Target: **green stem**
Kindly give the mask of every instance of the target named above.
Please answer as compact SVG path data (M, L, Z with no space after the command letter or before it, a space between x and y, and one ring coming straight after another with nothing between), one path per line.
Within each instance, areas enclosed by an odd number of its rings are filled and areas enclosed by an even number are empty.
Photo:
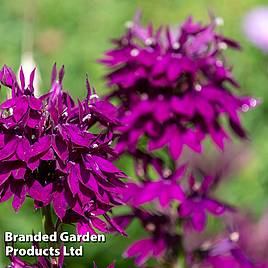
M42 221L45 233L49 235L53 233L55 230L55 226L53 222L52 216L51 207L52 206L48 205L47 206L42 208ZM50 242L49 245L50 246L54 248L58 248L59 247L56 241L55 243L51 242ZM58 258L56 257L51 257L53 265L58 263Z
M42 208L42 220L45 233L49 235L53 233L54 231L54 226L52 218L51 208L49 204L48 206Z

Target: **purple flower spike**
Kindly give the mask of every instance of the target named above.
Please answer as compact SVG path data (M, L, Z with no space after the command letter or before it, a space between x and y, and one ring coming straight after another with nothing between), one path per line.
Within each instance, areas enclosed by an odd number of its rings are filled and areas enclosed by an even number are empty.
M34 201L36 209L52 204L55 212L60 220L68 222L78 222L77 230L82 233L89 231L94 234L94 228L105 232L113 222L107 214L113 206L122 204L121 194L125 186L121 179L127 177L124 173L114 166L109 159L116 154L110 145L114 138L113 129L119 125L116 108L106 101L101 101L91 88L87 86L88 93L86 98L75 103L69 94L63 90L64 67L57 74L56 64L53 68L51 80L52 84L50 92L38 98L34 94L33 82L35 70L32 72L28 86L24 78L23 70L20 71L20 83L18 82L14 73L9 67L4 66L0 73L0 81L2 85L9 87L12 91L12 97L0 104L0 203L13 197L13 207L17 212L24 201L26 196L30 196ZM102 126L99 132L92 132L92 126L98 123ZM98 216L104 216L106 221L100 220Z
M107 99L115 99L119 104L119 114L122 124L116 129L121 133L116 149L119 154L127 153L132 157L138 181L127 182L127 188L122 192L124 202L129 205L133 212L113 218L118 228L125 229L133 219L139 219L148 236L135 242L125 251L124 256L135 259L135 264L139 267L144 267L146 262L152 258L157 260L157 267L174 267L178 265L178 260L183 258L189 267L235 267L239 268L260 267L253 264L231 240L235 238L225 240L204 252L188 250L186 241L189 235L205 231L208 214L218 217L223 215L226 211L234 212L233 208L215 199L212 192L219 184L224 172L218 171L199 172L189 160L188 166L195 169L187 171L185 165L180 167L181 159L190 159L187 154L182 156L183 150L188 148L200 155L203 151L203 141L209 137L222 152L225 148L225 141L231 139L227 126L241 139L248 137L240 121L240 115L258 105L259 101L254 98L238 95L233 89L240 88L232 74L232 69L226 60L224 50L229 49L240 49L240 45L216 32L216 26L221 22L213 17L210 24L204 25L197 23L190 17L176 29L169 27L159 27L156 31L150 23L146 28L140 25L140 13L138 13L132 22L127 23L126 33L121 37L112 41L114 47L105 53L104 59L99 60L108 68L107 83L113 90ZM195 259L197 254L197 263L192 264L191 259ZM194 177L195 172L202 176ZM140 210L143 205L147 211ZM113 225L110 230L115 232ZM214 176L204 176L210 173ZM222 118L227 124L223 123Z
M11 261L10 266L9 264L8 268L35 268L36 266L31 265L25 262L19 258L14 256L13 255L10 259Z
M137 18L130 23L126 33L120 38L112 41L115 47L105 53L105 59L99 60L109 68L107 76L108 85L116 88L109 97L117 97L120 101L120 113L123 125L120 129L123 134L117 148L118 152L127 151L131 153L135 152L139 142L144 136L148 138L147 147L150 151L160 149L167 145L171 156L175 160L179 158L185 145L198 153L202 153L202 140L208 135L221 150L224 146L224 140L229 138L219 118L224 115L229 121L230 128L240 137L245 138L246 134L241 125L239 113L248 110L257 105L257 100L249 97L240 97L230 91L229 87L240 87L233 77L230 66L226 62L223 50L229 48L239 49L239 44L215 32L216 25L214 21L207 25L203 25L193 22L192 18L188 18L177 30L161 27L154 31L152 25L145 27L141 26Z

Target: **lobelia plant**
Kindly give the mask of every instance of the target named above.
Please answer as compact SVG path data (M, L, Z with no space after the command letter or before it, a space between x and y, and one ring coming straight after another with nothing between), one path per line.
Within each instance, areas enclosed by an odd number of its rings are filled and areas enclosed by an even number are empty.
M94 89L92 91L87 78L86 83L87 95L84 100L75 102L67 92L63 90L64 67L57 73L56 65L54 65L51 78L51 91L39 97L35 97L33 84L35 71L34 69L31 74L28 86L25 80L23 70L20 70L20 77L18 81L13 71L5 65L0 72L0 83L11 90L11 97L0 105L1 112L0 117L0 202L4 202L13 197L12 206L17 213L27 196L34 201L34 208L42 210L45 231L48 235L55 231L60 231L62 223L76 224L76 230L78 234L94 234L98 231L108 232L111 227L124 235L124 231L110 218L109 214L114 206L121 205L123 201L121 197L125 184L121 179L127 176L112 164L110 157L116 155L111 146L114 136L113 129L121 123L117 118L117 110L113 105L106 101L98 99ZM63 267L63 258L39 258L37 264L30 265L13 256L11 267ZM53 221L53 210L58 220ZM98 128L92 128L97 124Z
M225 140L232 140L226 130L228 126L241 139L248 137L240 121L240 113L245 112L258 105L259 101L253 97L235 95L231 88L240 86L233 77L223 51L228 48L239 49L239 44L217 33L216 27L220 20L213 18L208 26L193 22L189 17L179 28L161 27L154 31L151 24L147 27L141 26L139 12L132 22L127 22L127 30L123 37L113 40L115 47L107 52L105 58L101 60L110 70L107 75L108 85L114 89L107 98L119 101L118 110L107 100L100 100L86 78L87 97L76 102L63 88L64 66L58 72L55 64L51 76L51 91L37 98L34 93L34 69L27 86L22 68L18 80L11 68L4 65L0 72L0 85L11 89L11 96L0 105L0 203L13 198L12 205L17 213L27 197L33 200L35 209L41 209L45 233L61 232L62 224L76 224L77 233L115 232L125 235L125 230L133 220L138 220L148 235L129 246L124 253L125 258L134 258L137 267L171 268L180 267L212 267L263 268L268 267L265 251L256 250L258 244L264 248L268 240L268 235L264 236L263 227L267 221L266 216L258 225L239 214L237 208L222 201L215 197L215 191L221 184L228 169L220 159L220 170L203 170L190 158L185 157L183 152L189 149L203 155L204 140L209 136L219 150L225 150ZM62 253L59 257L38 257L33 265L15 256L10 256L11 268L32 268L64 267L64 257ZM128 177L111 162L118 156L126 153L133 159L137 178L123 182ZM219 218L226 228L216 235L207 235L207 220L209 215ZM126 205L131 209L129 213L111 217L114 207ZM250 238L245 230L256 228L258 236ZM117 136L118 142L115 149L110 146ZM56 244L52 247L60 248L64 245ZM107 268L116 267L113 262Z
M146 238L136 241L123 253L126 258L134 257L138 267L267 267L267 263L259 263L257 259L247 256L239 240L240 230L231 227L225 220L226 215L236 215L237 209L215 198L214 193L222 180L221 176L209 172L200 174L193 169L190 161L182 157L182 152L189 148L196 153L203 154L203 142L208 136L220 150L224 150L224 141L232 139L225 129L229 127L235 135L242 139L248 137L240 121L240 113L245 112L258 105L259 101L251 97L238 95L230 89L239 87L232 74L232 70L225 57L224 52L227 48L240 49L239 44L217 32L216 28L221 20L212 18L211 23L204 25L193 22L191 16L178 27L160 27L154 31L152 24L144 28L140 23L140 13L137 13L133 21L127 23L126 33L120 38L112 40L114 47L106 52L104 58L100 60L109 70L106 76L108 86L113 88L107 99L117 99L119 110L119 116L123 124L117 128L121 133L116 149L119 154L129 154L134 161L137 180L129 181L127 190L122 194L132 213L116 216L113 221L125 229L133 219L138 219L148 234ZM187 240L192 236L196 237L205 233L208 214L219 218L225 222L228 230L216 237L206 237L195 246L187 246ZM148 261L151 257L155 260L153 266Z

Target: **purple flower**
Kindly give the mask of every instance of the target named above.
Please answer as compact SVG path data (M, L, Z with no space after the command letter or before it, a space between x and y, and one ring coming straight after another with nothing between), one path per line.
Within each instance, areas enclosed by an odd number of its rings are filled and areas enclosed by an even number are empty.
M157 259L161 257L166 248L165 242L164 241L160 239L156 241L155 241L151 238L144 238L146 239L142 239L135 242L125 251L124 256L128 258L135 257L135 263L138 267L139 266L143 265L149 258L153 257Z
M259 48L265 52L268 52L268 29L267 31L268 25L268 7L266 6L261 6L256 8L255 8L248 13L245 17L243 24L243 28L245 33L247 37L255 46Z
M258 221L253 220L252 215L247 215L235 214L232 220L233 229L239 234L239 238L238 242L239 246L250 258L256 262L262 263L266 263L268 265L267 249L268 245L268 232L267 228L268 218L267 210L261 217Z
M227 268L231 267L244 268L263 268L268 267L264 264L258 264L253 262L238 246L237 241L239 238L239 233L235 232L231 233L229 238L223 238L210 245L205 254L207 255L201 263L200 267L210 267L214 268L219 267Z
M128 258L135 257L135 264L140 267L148 260L151 258L155 258L158 259L163 257L169 252L173 250L178 250L178 246L180 242L180 237L175 231L172 227L172 222L169 216L162 213L154 212L149 212L144 210L138 209L133 209L133 213L119 216L115 217L114 220L119 226L124 229L135 219L139 219L144 229L148 234L147 238L141 239L136 241L128 247L124 253L124 257Z
M120 114L122 118L123 126L119 128L123 134L117 148L118 152L128 151L134 153L138 145L139 141L146 136L147 148L150 152L167 146L173 159L178 159L185 145L198 153L202 152L202 142L205 136L209 135L217 146L223 150L225 139L229 138L220 121L220 117L225 116L228 120L230 126L237 135L241 137L247 136L240 123L239 113L257 105L257 100L249 97L240 97L230 91L229 86L240 87L232 76L231 68L227 64L222 51L228 47L238 49L239 45L235 42L220 35L215 31L216 23L212 22L205 26L194 22L189 18L176 30L161 27L154 32L152 25L141 27L138 14L122 38L113 40L114 48L106 52L106 57L100 61L109 68L110 72L107 76L108 85L116 88L109 97L117 97L120 101Z
M203 178L203 180L200 184L193 176L190 176L188 182L188 187L189 187L186 199L182 203L179 207L178 212L179 210L179 216L186 220L186 227L191 227L197 231L203 231L206 225L207 217L207 211L215 216L220 216L225 212L228 207L224 204L210 197L210 191L212 188L214 181L213 177L208 176Z
M30 267L36 268L36 266L32 265L29 264L25 262L19 258L14 256L13 256L9 259L11 259L11 264L6 268L32 268Z
M55 65L52 72L50 92L38 98L34 96L33 82L35 69L31 74L30 83L26 87L23 70L20 71L20 84L11 69L4 66L0 73L0 80L1 84L10 88L12 92L12 97L1 104L0 129L0 201L3 202L13 197L13 207L17 212L24 201L26 196L30 196L34 201L36 208L44 207L51 203L57 216L62 220L69 222L68 215L76 214L78 221L77 230L80 232L89 231L94 234L94 228L104 231L108 228L104 222L98 218L101 214L106 218L106 222L113 223L107 214L113 206L123 204L120 195L126 185L119 179L127 176L112 164L109 158L116 155L110 145L114 138L113 131L114 127L119 125L116 108L106 101L99 100L95 92L91 88L87 79L86 84L88 93L85 99L76 103L67 92L63 90L64 67L58 73ZM97 123L101 124L99 130L93 132L92 127Z
M61 268L63 267L64 257L62 252L63 246L61 249L61 254L58 258L57 260L52 258L44 257L42 256L38 257L37 262L33 264L30 264L24 261L18 257L14 256L10 256L10 258L11 264L6 268ZM37 248L40 248L38 247L40 246L36 245Z
M201 268L210 267L214 268L219 267L232 268L230 267L245 268L264 268L268 267L267 258L259 258L259 250L265 252L265 247L261 249L261 246L250 252L249 247L253 247L252 242L254 243L254 239L261 241L258 236L255 238L255 228L253 233L253 229L249 228L246 231L238 219L242 220L241 216L233 214L228 215L231 216L231 221L227 222L227 231L224 232L215 237L208 236L203 234L198 236L189 232L185 234L184 242L187 254L187 260L190 267L199 267ZM245 242L248 237L248 241L246 244ZM263 234L265 237L265 232ZM254 244L258 245L258 243Z
M134 207L137 207L146 203L154 201L156 199L158 199L161 206L166 208L171 202L175 200L181 202L183 202L185 198L185 195L179 181L183 176L185 172L186 167L187 166L183 165L174 172L165 177L162 177L157 180L151 181L146 181L142 184L129 183L127 188L123 194L124 198L124 201Z

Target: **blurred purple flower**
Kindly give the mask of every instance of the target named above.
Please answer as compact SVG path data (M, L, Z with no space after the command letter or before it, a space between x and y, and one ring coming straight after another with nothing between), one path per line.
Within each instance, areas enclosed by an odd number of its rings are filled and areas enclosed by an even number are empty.
M213 177L209 176L204 177L202 182L200 183L191 175L188 181L188 189L186 198L179 207L178 211L181 218L185 219L186 223L185 227L191 227L197 231L203 231L206 225L207 217L207 211L215 216L220 216L226 211L227 207L226 205L210 197L210 192L215 181Z
M116 108L106 101L99 100L95 92L91 88L87 79L86 84L88 93L85 99L76 104L69 94L63 90L64 67L57 73L56 64L52 70L51 83L51 91L39 98L35 97L33 85L35 69L31 74L29 85L26 87L23 70L20 71L20 83L18 82L14 73L10 68L4 66L0 73L0 83L12 90L12 97L1 104L0 129L0 202L4 202L14 196L12 206L17 212L24 201L26 196L30 196L34 201L36 208L43 207L51 203L57 216L61 220L70 221L67 217L67 210L79 215L77 228L78 232L88 231L94 234L94 227L104 232L107 228L106 224L97 217L102 215L112 223L107 213L114 205L123 204L120 195L125 186L120 179L127 176L112 164L108 157L116 155L110 145L113 139L113 128L119 124ZM92 132L92 126L98 122L101 126L99 132Z
M133 153L138 146L139 140L144 136L148 137L147 147L149 151L155 150L167 146L173 159L177 159L181 154L184 144L200 154L202 150L202 141L206 135L209 135L219 148L223 149L225 140L228 136L220 122L221 115L227 116L231 127L238 136L242 137L246 136L239 119L239 112L248 110L258 104L257 100L249 97L241 97L231 93L227 85L236 87L240 87L232 76L231 68L227 64L223 54L223 49L229 47L237 49L239 44L220 35L215 31L216 23L214 22L205 26L194 22L189 17L176 31L168 28L164 31L162 26L154 32L151 24L147 27L142 27L139 22L139 13L129 26L124 36L113 41L115 48L108 51L105 58L101 60L111 71L107 76L108 86L116 86L110 97L118 97L120 101L120 109L123 125L120 129L123 134L116 149L120 152L127 150Z
M267 234L266 227L267 215L264 216L258 225L252 223L249 218L241 215L242 214L231 213L226 218L227 222L227 231L224 232L215 237L207 234L196 235L190 232L185 233L184 244L186 249L188 262L190 267L198 267L202 268L209 267L215 268L220 267L232 268L230 267L245 268L268 268L267 253Z
M245 33L247 37L255 46L259 48L265 52L268 52L268 7L266 6L262 6L255 8L252 10L245 16L243 24L243 28Z
M200 267L207 267L216 268L220 267L227 268L231 268L235 267L240 268L265 268L268 266L264 264L258 264L251 260L239 246L237 242L239 239L239 233L235 232L231 233L229 238L224 238L220 239L214 243L212 243L206 251L206 256L201 263Z
M25 262L19 258L14 256L13 256L10 258L11 262L9 266L6 267L9 268L36 268L39 267L35 265L31 265Z
M148 232L149 236L143 239L137 241L130 245L124 253L124 256L128 258L135 257L135 264L140 267L149 259L152 257L158 259L164 256L169 251L173 250L177 250L179 243L180 238L176 233L172 227L172 223L170 217L164 214L150 212L139 209L133 209L133 213L119 216L115 217L114 219L118 225L119 225L123 228L125 228L131 223L133 219L139 219L142 225L146 232Z
M145 238L135 242L125 251L124 256L127 258L135 257L135 263L138 267L139 266L143 265L148 259L152 257L156 259L160 258L163 254L166 249L166 246L163 240L161 239L156 240L156 241L151 238Z
M239 239L238 244L250 258L256 262L262 263L266 263L268 268L268 258L267 254L268 242L268 231L267 227L268 221L268 215L267 210L258 221L254 220L251 215L243 215L239 214L234 215L233 220L233 229L239 233Z

